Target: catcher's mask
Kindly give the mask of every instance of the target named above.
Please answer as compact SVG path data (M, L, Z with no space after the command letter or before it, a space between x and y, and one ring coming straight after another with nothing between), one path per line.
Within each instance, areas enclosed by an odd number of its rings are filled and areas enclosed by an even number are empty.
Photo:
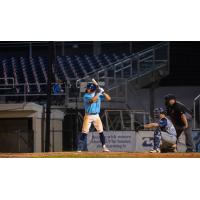
M160 114L162 114L166 115L166 111L162 108L155 108L154 111L154 117L155 119L159 119L160 118Z

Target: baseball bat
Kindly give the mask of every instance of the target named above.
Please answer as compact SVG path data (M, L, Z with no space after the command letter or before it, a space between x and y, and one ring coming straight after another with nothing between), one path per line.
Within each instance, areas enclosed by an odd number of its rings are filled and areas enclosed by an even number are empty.
M98 88L99 86L99 85L93 77L92 79L92 83L96 85Z
M97 81L93 78L92 79L92 83L96 85L98 89L100 86ZM103 87L107 90L109 89L107 88Z

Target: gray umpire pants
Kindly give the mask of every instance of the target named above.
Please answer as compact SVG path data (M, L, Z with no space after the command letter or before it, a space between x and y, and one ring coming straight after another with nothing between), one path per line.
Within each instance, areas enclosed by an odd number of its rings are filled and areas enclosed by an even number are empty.
M186 146L188 151L194 151L195 149L195 147L192 136L192 120L188 120L188 128L184 130L182 127L176 126L175 126L177 133L177 143L179 140L179 138L181 134L185 134Z

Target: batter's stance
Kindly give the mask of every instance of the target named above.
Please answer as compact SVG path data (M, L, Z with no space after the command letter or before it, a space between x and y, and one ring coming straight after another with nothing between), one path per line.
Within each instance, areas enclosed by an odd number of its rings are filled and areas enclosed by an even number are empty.
M136 131L142 130L142 129L156 128L154 132L154 146L150 153L159 153L161 152L160 148L165 149L168 151L172 152L176 152L176 130L174 126L170 120L166 117L166 112L161 108L156 108L154 111L154 118L159 120L158 121L158 122L147 124L146 124L142 126L136 127ZM161 145L162 143L162 147Z
M109 150L106 146L105 143L105 137L103 131L103 126L101 120L99 116L101 104L101 102L104 98L106 101L110 101L111 99L111 97L107 94L105 93L103 88L97 87L94 83L90 82L87 85L85 95L84 93L83 100L84 102L85 114L82 129L78 144L78 152L85 151L87 151L87 135L91 126L92 122L94 126L99 134L100 139L102 146L103 151L108 152L109 152Z

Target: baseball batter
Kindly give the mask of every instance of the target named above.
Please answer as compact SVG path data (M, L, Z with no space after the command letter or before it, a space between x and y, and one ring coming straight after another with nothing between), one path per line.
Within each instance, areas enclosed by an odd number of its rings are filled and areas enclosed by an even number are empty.
M85 151L87 151L87 135L92 124L93 124L99 135L102 146L103 151L107 152L110 150L106 147L105 142L105 137L103 131L103 127L102 122L99 116L100 111L101 107L101 101L105 99L106 101L110 101L111 99L111 97L107 94L105 93L103 88L97 87L94 83L90 82L87 85L85 95L84 93L83 99L85 111L85 114L83 122L82 131L80 135L79 141L78 144L78 152Z
M169 151L176 152L176 130L174 126L170 120L166 117L166 112L161 108L156 108L154 111L155 118L158 118L158 122L154 123L146 124L142 126L137 127L136 130L137 131L144 129L156 128L154 132L154 146L150 153L160 153L161 144L162 142L162 148L168 148Z

